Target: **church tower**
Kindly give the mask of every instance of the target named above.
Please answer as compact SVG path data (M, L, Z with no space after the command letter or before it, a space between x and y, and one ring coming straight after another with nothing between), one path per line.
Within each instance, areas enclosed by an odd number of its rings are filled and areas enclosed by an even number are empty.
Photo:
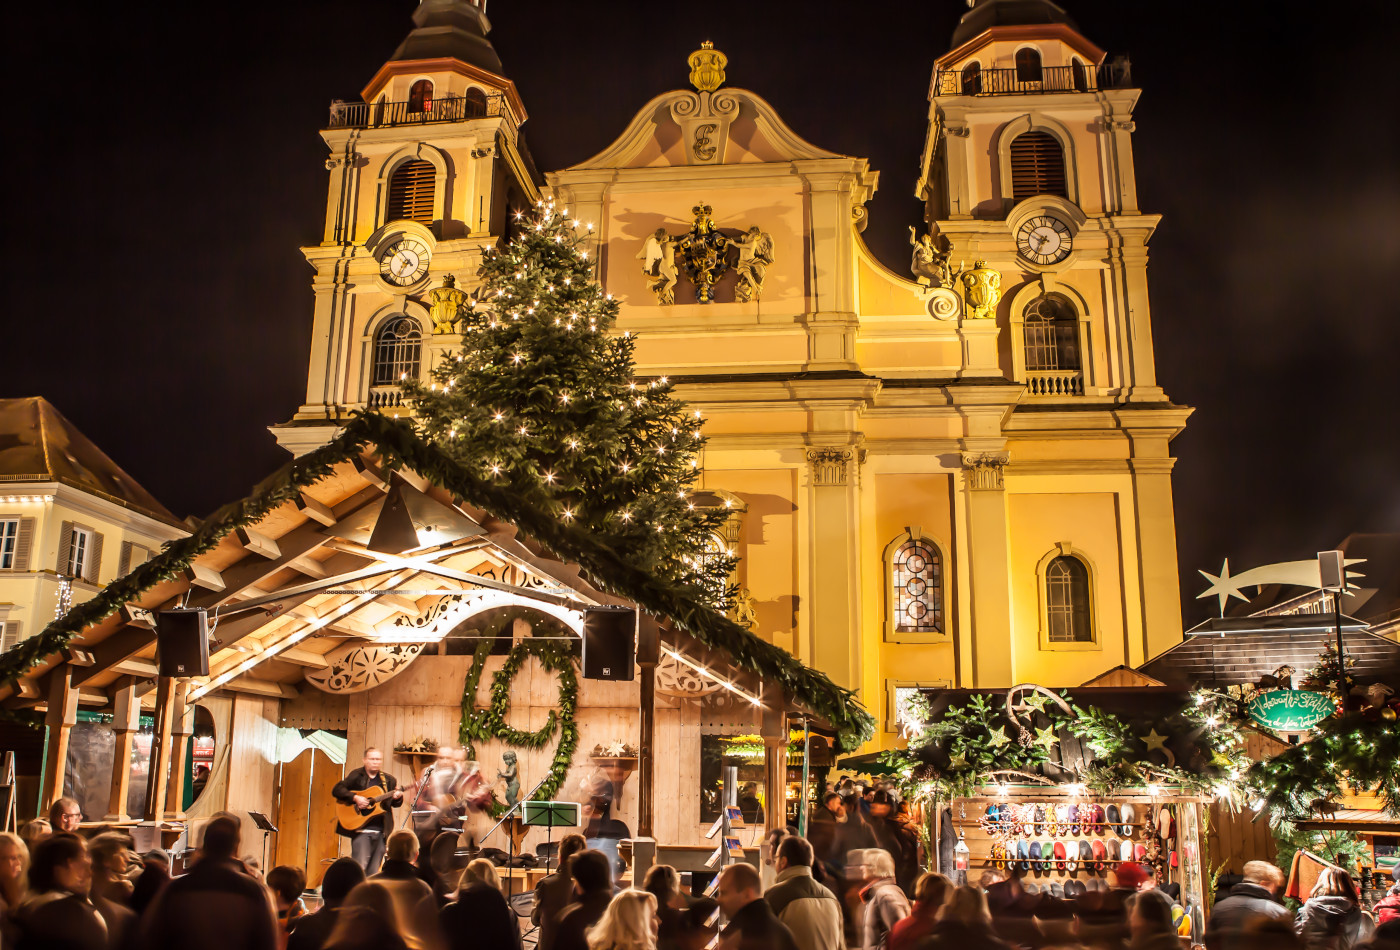
M299 455L328 441L351 410L363 407L400 411L399 381L426 374L436 360L460 347L455 316L472 286L482 251L509 233L513 210L531 205L539 198L539 178L520 131L528 114L489 40L484 0L422 0L413 17L414 28L364 88L359 102L333 101L323 137L329 149L327 206L322 242L302 249L315 271L313 332L306 400L292 419L271 429L283 447Z

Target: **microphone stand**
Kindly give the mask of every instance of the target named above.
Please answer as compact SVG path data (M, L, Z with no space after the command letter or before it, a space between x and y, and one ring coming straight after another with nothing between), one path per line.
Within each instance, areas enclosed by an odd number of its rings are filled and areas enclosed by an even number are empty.
M423 810L419 808L424 790L428 788L429 782L436 768L435 762L428 766L414 799L406 813L400 826L401 830L407 824L410 818L419 815L433 813L433 810Z
M514 805L510 806L496 823L482 838L483 843L498 828L537 791L548 778L547 774L525 796L519 799ZM515 838L507 831L508 845L508 851L510 862L508 869L514 871L513 860L515 856ZM507 902L511 899L513 891L513 875L507 874Z

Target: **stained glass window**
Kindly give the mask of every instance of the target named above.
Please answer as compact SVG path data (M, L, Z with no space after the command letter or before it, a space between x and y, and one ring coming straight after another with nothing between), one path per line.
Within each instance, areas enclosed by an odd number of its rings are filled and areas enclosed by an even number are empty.
M943 632L942 567L940 554L930 541L916 537L907 541L899 547L892 561L892 597L896 632L939 633Z

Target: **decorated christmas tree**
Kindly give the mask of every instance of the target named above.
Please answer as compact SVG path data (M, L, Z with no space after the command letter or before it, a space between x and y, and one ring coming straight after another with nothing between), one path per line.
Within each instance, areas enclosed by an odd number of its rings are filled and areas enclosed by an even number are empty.
M462 351L434 368L429 383L405 382L405 393L413 399L421 433L463 463L473 466L509 490L511 497L589 531L636 566L673 583L697 586L710 604L727 604L726 579L733 566L733 555L718 542L716 533L727 513L697 504L693 490L700 475L701 415L674 396L669 378L637 378L633 357L635 337L613 331L619 304L594 281L590 228L550 202L542 202L532 216L517 215L515 238L483 255L482 283L461 321Z

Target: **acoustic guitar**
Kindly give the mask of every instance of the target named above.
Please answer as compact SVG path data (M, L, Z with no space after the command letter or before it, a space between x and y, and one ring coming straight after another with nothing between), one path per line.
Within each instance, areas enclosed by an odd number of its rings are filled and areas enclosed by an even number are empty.
M342 827L348 831L357 831L371 819L384 813L383 803L395 796L393 791L385 792L382 786L375 785L361 790L355 793L369 800L368 808L360 808L353 803L337 802L335 807L337 819Z

